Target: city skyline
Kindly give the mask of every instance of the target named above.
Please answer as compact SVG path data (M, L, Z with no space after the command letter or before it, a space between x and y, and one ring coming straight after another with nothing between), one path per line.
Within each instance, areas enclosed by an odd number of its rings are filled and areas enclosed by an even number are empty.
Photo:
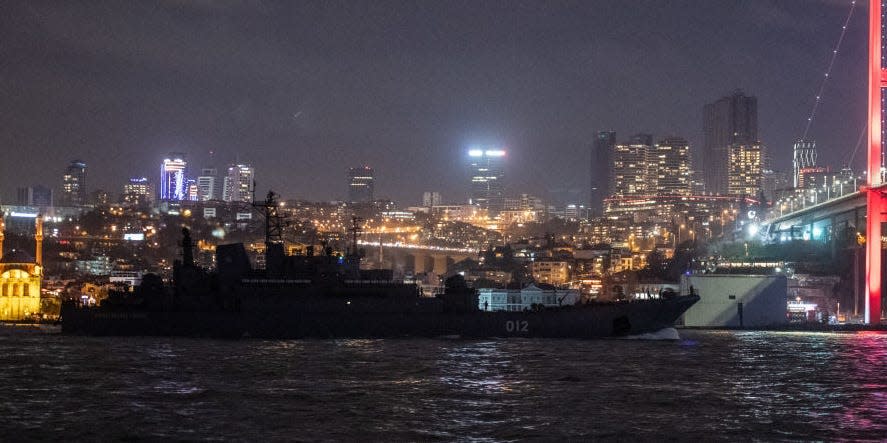
M187 152L190 164L208 168L215 159L247 156L262 174L259 189L272 188L293 198L328 200L345 198L339 178L347 162L367 163L377 171L376 195L404 202L419 201L423 189L436 189L455 202L467 195L463 153L474 144L509 146L509 163L505 186L513 196L529 191L552 201L584 203L588 199L590 148L598 131L613 130L618 134L651 133L657 139L675 135L687 139L694 156L702 146L702 107L738 88L758 98L761 141L768 147L777 169L790 171L792 142L800 136L817 87L849 4L833 1L819 3L814 13L797 4L770 5L724 1L715 6L700 2L646 3L628 6L616 1L551 7L551 17L538 21L539 8L494 2L462 7L384 3L346 9L298 32L283 28L318 18L316 7L266 3L244 11L235 5L143 5L102 9L103 29L90 18L90 7L68 9L18 5L20 20L0 26L14 63L0 68L11 89L0 122L10 130L0 137L0 143L35 158L81 159L103 175L90 177L89 188L116 191L132 176L154 176L144 165L154 165L166 152ZM816 140L821 163L839 167L861 129L864 75L855 62L864 56L865 9L860 9L850 24L844 49L808 138ZM32 159L2 163L2 201L13 201L16 188L33 184L58 188L58 169ZM354 56L352 75L329 71L336 54L353 53L361 48L376 56ZM622 29L641 26L653 29L670 22L686 24L673 34L661 31L639 37ZM391 32L347 28L360 15L379 25L396 24ZM109 42L118 32L131 37L136 56ZM231 36L194 25L201 20L218 25ZM184 36L183 47L173 47L163 33ZM454 69L441 74L432 69L443 60ZM702 62L690 64L683 52L690 48ZM34 32L40 32L47 45L34 48ZM333 30L328 39L309 38L326 28ZM246 16L246 25L228 20L241 12ZM59 53L69 45L82 59ZM67 57L64 67L53 67L54 57ZM146 66L145 72L134 72L128 62ZM418 53L425 44L437 58ZM72 43L66 36L92 35ZM161 61L158 51L172 51ZM267 31L250 32L267 24Z

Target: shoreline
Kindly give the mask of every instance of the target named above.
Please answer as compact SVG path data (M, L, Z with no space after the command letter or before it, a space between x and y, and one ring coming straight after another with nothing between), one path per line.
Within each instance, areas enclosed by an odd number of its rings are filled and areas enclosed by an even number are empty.
M682 326L674 326L678 331L690 331L694 330L705 331L751 331L774 332L881 332L887 332L887 324L883 323L875 325L853 324L842 324L832 325L817 323L804 323L800 324L792 324L771 326L753 327L732 327L728 326L716 327Z

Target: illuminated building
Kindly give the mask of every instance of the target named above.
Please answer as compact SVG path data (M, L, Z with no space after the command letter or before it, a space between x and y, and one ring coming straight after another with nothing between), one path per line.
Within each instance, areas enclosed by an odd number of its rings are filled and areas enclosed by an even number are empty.
M223 192L222 199L227 202L241 202L252 203L253 199L253 183L255 179L255 169L251 166L247 164L236 164L228 167L226 176L223 181Z
M187 164L182 153L171 153L168 157L164 159L161 167L160 188L160 199L167 201L182 201L187 199L187 186L185 174Z
M200 201L206 201L218 199L217 170L213 168L206 168L202 170L200 177L198 175L197 182L198 191L197 199Z
M437 206L441 205L442 200L439 192L423 192L423 198L422 205L426 207L430 207Z
M651 183L650 171L651 167L647 157L652 147L652 135L638 134L628 143L617 144L614 149L612 175L613 179L612 190L612 195L618 197L645 195L654 189L655 183Z
M85 163L79 160L74 160L67 167L63 176L62 192L62 204L70 206L79 206L86 204L86 171L87 167Z
M613 154L616 143L616 133L613 131L602 131L597 134L592 148L593 150L591 158L591 170L590 208L596 213L601 213L603 209L603 200L613 193L611 188L613 181L612 174Z
M570 280L570 263L566 261L554 260L544 260L540 261L535 261L530 264L530 271L535 281L548 284L557 285L567 284Z
M199 188L196 179L186 179L186 200L193 201L199 201Z
M815 145L815 141L799 140L793 144L793 185L795 188L804 187L803 183L802 170L816 166L817 154Z
M711 193L718 194L724 194L728 192L729 184L729 159L732 146L754 144L757 140L757 102L756 97L744 95L741 90L736 90L733 94L722 98L713 103L705 105L703 126L704 134L704 142L701 154L701 162L706 190Z
M762 167L763 155L763 150L761 144L739 144L732 146L729 152L728 194L736 196L757 196L762 189L762 185L763 171Z
M651 159L656 176L656 193L662 195L691 195L691 162L689 144L684 138L672 137L663 139L653 147Z
M17 197L16 204L20 206L28 206L45 208L46 207L53 207L53 194L52 189L40 185L36 185L31 187L21 187L17 189Z
M0 218L0 320L13 321L27 320L33 314L38 314L40 310L40 291L43 273L42 260L42 219L38 215L35 219L35 258L31 258L25 251L13 251L4 255L3 245L5 226L2 216Z
M130 178L128 182L124 185L123 192L123 201L130 204L141 205L149 204L153 201L154 193L153 185L151 185L146 177L138 177L134 178Z
M374 172L372 168L367 166L349 168L347 176L348 180L348 202L353 203L371 203L374 199Z
M472 149L468 152L470 163L471 187L469 204L488 210L491 214L495 214L503 209L504 201L504 190L503 186L505 150L497 149Z

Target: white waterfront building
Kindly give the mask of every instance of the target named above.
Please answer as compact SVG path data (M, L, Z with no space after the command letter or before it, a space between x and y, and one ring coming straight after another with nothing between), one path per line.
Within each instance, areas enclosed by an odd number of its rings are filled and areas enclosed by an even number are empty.
M579 291L574 289L559 289L546 285L541 288L533 283L521 289L510 289L482 288L478 289L479 309L483 311L518 311L531 310L535 304L547 307L567 306L576 304L580 298Z

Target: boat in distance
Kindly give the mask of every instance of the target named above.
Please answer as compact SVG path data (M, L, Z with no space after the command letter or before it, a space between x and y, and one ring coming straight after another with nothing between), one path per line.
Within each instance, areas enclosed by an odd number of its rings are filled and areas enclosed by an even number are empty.
M264 270L252 269L243 244L219 245L216 250L216 270L212 272L195 266L189 230L183 229L182 260L175 262L172 285L165 285L158 275L147 274L139 286L129 291L113 292L97 306L85 306L75 301L63 303L61 314L62 333L119 336L124 335L287 338L375 338L456 336L467 338L510 337L571 338L598 338L645 334L671 327L680 316L700 298L697 294L675 295L658 299L631 302L591 303L517 311L486 311L479 308L477 291L468 287L459 274L447 279L445 292L432 297L423 297L418 286L394 281L390 270L361 270L355 237L353 253L342 256L333 255L331 249L315 256L310 246L304 255L284 255L283 242L275 241L273 223L266 223L266 265ZM274 220L276 204L270 192L265 204L266 220Z

